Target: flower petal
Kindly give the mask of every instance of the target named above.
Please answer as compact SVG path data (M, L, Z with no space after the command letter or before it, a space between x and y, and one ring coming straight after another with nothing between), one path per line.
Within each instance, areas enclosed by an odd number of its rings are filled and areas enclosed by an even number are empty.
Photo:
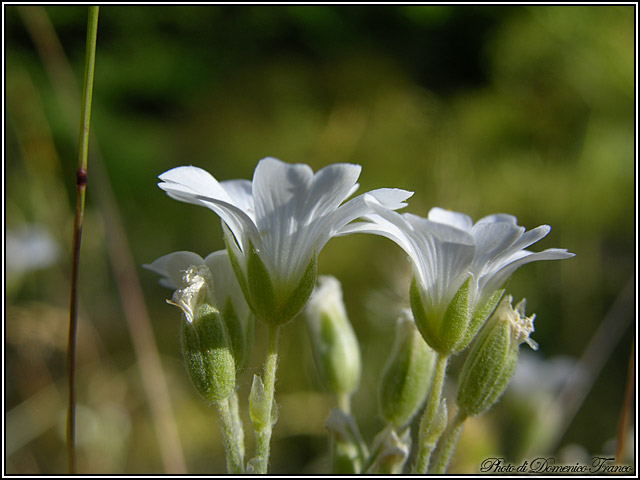
M325 236L320 243L323 247L330 237L337 235L344 235L355 232L345 227L351 222L358 218L363 217L377 211L395 210L408 206L404 201L413 195L413 192L400 189L386 188L369 191L341 205L326 221L323 227Z
M212 276L215 302L219 309L224 309L228 298L230 298L232 302L234 309L240 320L244 322L249 314L249 308L244 298L242 291L234 273L227 250L220 250L210 254L204 259L204 263L208 266Z
M202 196L216 198L232 203L230 198L227 193L213 176L209 173L201 168L191 166L175 167L157 177L163 182L157 185L168 193L181 194L180 196L185 198L192 197L193 203L197 202L198 196Z
M484 217L477 221L476 224L485 223L499 223L504 222L512 224L517 226L517 218L512 215L501 213L496 214L492 214Z
M420 261L418 266L424 279L423 285L426 289L426 298L434 305L447 305L467 277L471 263L474 257L475 247L473 238L469 233L447 224L434 222L412 214L403 215L411 225L415 233L414 237Z
M473 225L472 219L468 215L461 213L440 208L441 207L433 207L428 214L428 220L453 226L463 230L469 230Z
M255 210L252 189L252 185L251 181L243 179L237 179L235 180L231 180L220 182L220 184L230 197L231 203L239 208L249 216L255 224Z
M250 215L242 210L242 206L234 204L234 200L218 181L206 171L196 167L189 166L187 167L178 167L168 171L158 177L164 182L157 184L160 188L166 191L171 198L188 203L204 206L209 208L219 215L232 231L239 245L244 249L244 234L257 238L257 231ZM226 185L239 201L246 207L248 200L239 193L242 187L238 184Z
M160 282L164 286L176 289L184 287L183 274L190 266L198 266L204 264L204 260L198 254L187 251L179 251L168 254L157 259L150 264L143 265L143 267L158 274L163 277Z
M473 262L473 270L479 274L506 251L511 251L512 247L517 240L521 238L525 229L510 222L484 222L482 223L476 223L470 230L476 244L476 255Z
M510 276L520 267L525 264L537 261L567 259L575 256L574 253L569 252L565 249L552 248L539 252L533 252L522 250L515 252L509 260L505 261L499 269L486 275L480 279L480 290L484 299L503 286Z

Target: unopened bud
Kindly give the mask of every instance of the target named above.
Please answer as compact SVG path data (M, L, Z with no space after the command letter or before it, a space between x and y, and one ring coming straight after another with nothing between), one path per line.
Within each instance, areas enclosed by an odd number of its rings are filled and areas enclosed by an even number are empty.
M352 416L339 409L335 408L331 412L325 424L329 434L331 447L332 471L335 474L357 474L362 473L362 469L368 455L368 450L362 439L356 423Z
M411 449L411 440L410 429L406 428L399 435L395 430L390 423L387 427L374 438L371 462L365 473L384 474L401 474Z
M210 280L208 267L204 266L192 266L185 271L183 277L184 288L176 290L170 303L177 306L183 311L185 320L181 327L181 343L183 356L188 373L196 389L208 400L213 402L225 399L235 390L235 364L230 341L225 324L218 310L207 303L207 284Z
M408 424L423 404L432 382L436 354L425 342L416 328L410 311L406 309L398 320L396 331L396 338L392 352L383 371L378 391L379 404L381 416L387 421L398 427Z
M526 318L524 310L525 300L521 301L513 310L511 296L506 296L502 301L479 335L466 360L460 375L457 400L461 411L467 416L475 416L487 411L499 398L504 392L513 374L519 353L519 345L524 342L536 350L538 345L528 336L534 331L533 322L535 315Z
M213 402L225 399L234 391L236 374L234 359L224 323L218 311L207 304L202 304L195 309L193 322L183 322L181 329L181 338L182 352L189 375L196 389L209 401Z
M308 303L305 311L310 334L313 354L322 380L330 391L337 395L352 394L357 388L360 380L361 370L361 361L359 345L352 327L349 322L343 300L341 287L339 282L336 278L329 276L323 276L318 279L318 284Z

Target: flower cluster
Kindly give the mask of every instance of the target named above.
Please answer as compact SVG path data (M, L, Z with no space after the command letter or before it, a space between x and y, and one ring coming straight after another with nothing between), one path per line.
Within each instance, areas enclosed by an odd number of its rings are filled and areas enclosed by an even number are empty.
M564 249L552 248L537 252L526 249L549 234L550 226L543 225L528 231L513 216L501 213L486 216L474 223L468 215L439 208L430 209L427 219L410 213L398 213L413 192L391 188L376 189L350 199L357 189L361 166L343 163L330 165L314 173L308 165L285 163L272 157L259 160L252 180L219 181L203 169L191 166L174 168L160 175L159 187L173 199L209 208L221 218L226 249L205 257L183 251L165 255L145 267L162 276L161 283L176 290L169 301L185 313L181 336L186 365L197 389L221 409L229 471L267 473L271 429L277 418L274 390L279 328L306 310L313 352L321 375L329 390L337 396L342 413L331 414L333 468L348 473L400 473L410 453L409 422L427 400L420 426L418 451L413 473L425 473L437 444L434 474L444 472L465 418L485 411L500 397L513 373L520 343L538 347L528 336L533 330L533 317L524 316L524 300L513 309L510 296L504 296L506 282L519 267L535 261L567 259L575 255ZM380 412L387 425L368 452L349 413L351 396L360 379L360 355L356 337L348 321L338 280L332 277L317 278L318 254L331 238L355 233L367 233L387 237L405 251L411 264L410 308L402 313L395 345L381 378L379 393ZM269 326L269 340L263 376L254 375L250 398L250 414L256 436L256 456L245 465L242 427L237 408L235 373L246 367L252 345L254 316ZM449 357L463 351L478 337L462 371L456 419L447 428L447 405L441 394ZM444 430L447 440L437 443Z

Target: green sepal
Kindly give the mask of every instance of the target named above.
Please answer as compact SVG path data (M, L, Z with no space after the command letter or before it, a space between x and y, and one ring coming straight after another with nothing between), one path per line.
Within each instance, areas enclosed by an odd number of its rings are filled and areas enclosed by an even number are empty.
M476 309L472 316L463 341L460 345L456 353L457 353L463 350L471 343L481 328L493 312L503 296L505 291L503 288L493 293L482 307Z
M195 313L193 325L185 320L181 327L181 340L183 356L188 373L197 391L209 401L214 402L228 398L234 390L236 374L234 358L226 328L219 312L212 305L204 304L198 307Z
M286 296L284 300L280 302L279 316L281 320L277 325L283 325L297 316L302 310L311 296L317 280L317 256L314 252L298 284L292 292Z
M416 325L427 344L442 356L449 356L462 350L466 345L462 346L470 322L471 278L470 276L458 290L444 312L434 311L427 312L424 303L419 282L414 275L410 289L410 302Z
M230 261L231 265L248 305L251 305L251 300L247 280L243 269L238 260L238 256L236 252L240 252L235 239L224 222L223 223L223 227L225 231L225 236L224 236L226 248Z
M418 329L426 343L437 352L440 352L440 345L439 338L436 332L438 325L434 325L433 321L434 317L433 312L427 313L423 300L421 292L421 288L418 279L414 276L411 283L410 290L410 305L414 317L414 321Z
M457 401L460 408L467 416L475 416L485 412L495 403L504 392L513 374L518 357L519 348L513 348L511 340L511 329L507 322L498 320L486 325L470 352L460 373Z
M290 321L299 314L307 302L314 288L317 276L317 261L315 253L312 257L297 285L290 289L288 285L279 285L275 288L267 269L259 255L250 243L247 258L247 267L248 289L251 300L250 305L256 316L271 326L280 326Z
M469 277L458 290L449 304L445 312L443 320L440 326L440 331L441 347L446 351L439 351L440 354L444 354L449 356L458 351L464 349L459 347L465 337L470 321L470 293L471 277Z
M256 432L264 432L269 426L269 421L273 426L277 421L277 408L274 400L273 405L269 405L269 400L266 394L262 380L258 375L254 375L249 398L249 411L252 424Z
M247 366L253 346L253 341L254 321L253 314L250 313L245 321L238 318L232 303L231 298L228 298L222 314L229 336L232 348L236 366L236 370L239 372L243 371Z
M445 399L442 399L440 404L437 409L435 415L424 436L426 444L431 445L434 449L447 425L448 419L448 411Z
M378 401L381 415L385 421L390 422L397 428L407 425L423 404L431 385L435 363L436 354L426 343L410 321L402 320L398 324L394 348L383 371L378 389Z
M247 273L248 289L251 300L250 305L257 317L270 324L278 324L277 319L273 317L276 312L276 302L274 290L270 275L267 269L259 255L250 241L247 256Z

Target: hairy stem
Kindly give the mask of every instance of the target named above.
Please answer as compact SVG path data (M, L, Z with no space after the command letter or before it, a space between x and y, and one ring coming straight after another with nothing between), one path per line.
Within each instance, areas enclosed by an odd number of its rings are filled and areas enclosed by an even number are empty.
M433 381L428 401L420 423L418 453L412 471L415 474L425 474L429 466L430 458L439 436L432 431L432 427L438 409L440 405L443 386L449 357L438 354Z
M244 453L243 436L242 431L238 432L238 424L233 411L235 405L235 410L237 414L237 401L232 402L231 398L236 396L234 392L229 398L216 402L220 423L220 427L226 456L228 473L239 474L244 473Z
M267 474L270 451L270 444L273 425L277 419L273 418L275 411L275 381L277 368L278 354L279 326L270 326L269 331L269 341L267 353L264 365L264 382L265 404L269 410L262 413L266 420L263 425L256 429L256 459L255 468L257 473L263 474Z
M447 428L436 448L434 464L430 472L436 474L444 474L449 464L465 422L467 416L458 411L454 419Z

